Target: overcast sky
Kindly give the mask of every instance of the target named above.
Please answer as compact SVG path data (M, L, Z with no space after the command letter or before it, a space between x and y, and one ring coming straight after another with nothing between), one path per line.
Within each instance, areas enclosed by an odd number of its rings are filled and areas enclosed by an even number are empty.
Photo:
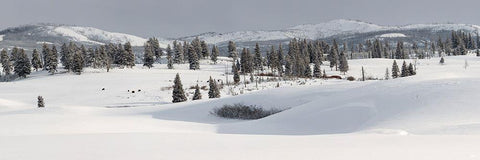
M236 0L232 1L226 0L1 0L0 19L0 28L4 29L8 27L43 22L63 24L69 24L94 27L110 31L121 32L138 35L144 37L154 36L165 37L177 37L212 31L217 32L224 32L244 30L264 30L281 29L300 24L308 24L324 22L335 19L355 19L383 25L399 25L417 23L450 22L480 24L480 16L479 11L480 1L476 0L382 0Z

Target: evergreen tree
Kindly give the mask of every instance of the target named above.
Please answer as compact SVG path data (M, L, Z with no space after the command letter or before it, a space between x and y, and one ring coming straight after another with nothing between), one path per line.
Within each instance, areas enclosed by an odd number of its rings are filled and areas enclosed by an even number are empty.
M308 64L306 64L305 69L304 77L307 78L311 78L312 77L312 73L311 66Z
M210 59L211 57L211 59L214 63L215 65L217 62L219 54L219 50L217 46L215 45L213 45L212 49L212 53Z
M394 60L392 67L392 78L394 78L394 79L399 77L399 68L396 61Z
M47 66L48 67L47 63L49 63L48 60L48 56L50 51L51 51L49 47L48 47L46 43L43 43L42 48L42 52L43 64L44 62L43 66L45 70L48 70Z
M234 62L232 66L232 71L234 75L233 76L234 83L237 84L240 82L240 78L238 70L238 67ZM237 62L238 64L238 59Z
M172 98L173 98L172 102L175 103L187 101L187 99L184 92L183 86L181 82L179 74L177 72L174 82L173 91Z
M92 48L88 48L86 52L86 58L85 56L86 65L84 66L89 67L91 67L93 65L95 56L94 54L95 54L94 50Z
M203 59L204 58L210 57L208 56L210 55L207 43L205 41L201 41L200 45L202 49L201 51Z
M40 108L44 108L45 107L44 102L44 100L42 96L38 96L37 99L37 107Z
M409 75L409 76L413 75L416 75L416 72L412 64L413 63L409 63L408 67Z
M255 52L253 63L255 71L256 70L263 70L262 67L263 69L262 64L262 58L259 45L260 44L256 43L254 51Z
M320 63L317 61L316 63L315 61L313 73L313 77L318 78L320 78L322 76L321 73Z
M79 75L80 75L83 70L84 65L84 61L83 54L79 51L78 51L74 53L73 58L72 68L71 70L75 73Z
M32 54L32 58L31 62L33 67L37 72L39 68L42 68L42 62L39 54L37 50L35 49L34 49Z
M284 67L283 69L284 62L283 49L281 43L279 44L279 48L277 52L278 52L277 55L278 55L277 62L278 60L277 70L279 74L279 76L283 76L282 75L284 72Z
M130 42L128 42L124 44L124 51L126 59L126 63L125 65L130 68L134 67L135 65L135 56L133 52L132 47Z
M153 37L154 38L149 38L149 40L147 42L151 48L151 51L155 58L154 62L155 61L158 61L161 57L163 54L163 53L159 45L159 42L157 38Z
M25 49L20 49L18 53L18 56L15 62L14 63L14 73L20 77L24 77L24 78L31 73L31 64L29 59L27 55L24 50Z
M71 51L70 47L74 45L71 45L67 46L66 43L63 43L62 47L61 45L61 50L60 52L61 56L60 61L62 64L64 68L65 69L70 70L71 68ZM70 42L71 44L73 43L71 42Z
M349 69L348 62L346 56L343 51L342 51L340 55L340 71L343 72L344 72L344 75Z
M47 55L46 59L47 63L46 64L47 66L45 67L48 72L52 74L54 74L57 70L58 60L57 51L55 45L53 45L51 50L46 50L45 52Z
M238 55L236 50L236 46L234 42L233 41L229 41L228 49L229 57L233 58L235 61L238 57Z
M240 69L243 74L250 73L253 71L253 67L252 64L253 64L251 56L249 50L245 48L243 48L240 59L241 65Z
M192 100L197 100L202 99L202 96L200 90L200 86L199 88L198 83L195 87L195 90L194 95Z
M172 55L173 57L173 52L170 46L170 45L169 43L166 50L167 54L167 68L169 69L173 69L173 63L174 61Z
M209 82L209 93L208 91L209 98L220 98L220 92L217 84L215 80L210 77Z
M335 67L337 71L338 69L337 70L338 62L338 45L335 39L334 38L333 45L331 48L329 56L330 66L330 67L332 71L334 66Z
M6 50L4 49L3 48L0 54L0 60L2 64L3 71L5 74L6 75L10 75L12 71L12 66L10 60L10 59Z
M177 45L177 41L175 41L173 42L174 50L175 54L174 63L178 64L183 63L184 59L184 51L182 46L181 43L178 43Z
M192 70L196 70L200 69L198 54L197 54L195 49L193 45L189 45L188 53L189 57L189 68Z
M405 54L405 52L403 46L403 42L397 42L397 46L395 54L395 59L405 59L407 58Z
M144 49L144 57L143 62L144 62L143 66L145 66L149 68L152 68L153 66L154 61L155 63L154 55L155 57L153 50L154 48L150 45L152 44L146 43L145 42Z
M399 76L404 77L410 76L410 73L407 66L405 61L404 60L401 70L401 75Z

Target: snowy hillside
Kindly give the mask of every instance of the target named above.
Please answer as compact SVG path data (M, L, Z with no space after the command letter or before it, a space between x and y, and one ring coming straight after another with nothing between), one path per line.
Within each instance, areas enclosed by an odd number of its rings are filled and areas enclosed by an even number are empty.
M242 42L276 41L281 40L288 40L294 38L299 38L316 39L327 38L333 36L341 38L355 36L356 34L369 33L378 34L373 37L390 38L397 38L408 37L408 35L400 35L404 33L398 33L399 31L404 32L411 32L417 34L421 34L414 37L419 38L423 38L420 31L426 30L432 32L458 30L462 30L473 33L480 31L480 26L467 24L450 24L446 23L444 24L440 23L434 24L418 24L399 26L385 26L354 20L339 19L317 24L298 25L287 29L266 31L243 31L223 33L217 33L211 32L188 37L178 38L181 40L186 40L191 41L193 38L198 37L202 40L212 44L225 43L229 41Z
M110 32L91 27L72 26L68 25L46 24L37 24L33 25L28 25L10 28L0 31L2 38L0 42L0 47L20 46L28 48L32 48L37 47L43 43L46 43L60 45L63 43L72 41L78 43L86 45L102 45L110 43L122 43L130 42L134 46L143 46L147 39L141 37L123 33ZM161 43L160 47L166 47L167 43ZM164 42L161 38L160 42Z
M480 111L477 92L480 88L480 59L472 55L466 56L446 57L444 65L439 64L439 58L417 60L417 76L389 80L357 81L313 79L301 79L294 81L279 81L280 88L275 87L278 82L251 83L247 85L224 86L221 99L207 99L207 90L202 90L203 100L191 101L194 85L208 86L207 79L211 76L222 81L226 79L224 72L228 64L223 57L217 65L203 61L199 71L188 70L188 65L175 65L175 70L168 70L164 64L148 69L138 65L132 69L114 69L107 73L103 70L88 69L82 75L66 74L49 75L42 71L33 73L30 78L18 81L0 83L0 159L16 160L43 159L61 160L66 159L190 159L254 159L395 159L474 159L479 155ZM219 118L210 114L213 108L232 103L254 104L266 108L281 108L287 110L259 120L235 120ZM349 60L350 71L345 76L361 77L361 68L365 67L366 77L383 78L386 68L390 68L393 60L387 59ZM176 73L180 73L183 86L188 94L189 102L172 104L170 85ZM39 94L45 98L46 108L36 108L36 98ZM321 66L331 75L342 75L335 71L329 71L327 63ZM141 92L131 93L132 89Z

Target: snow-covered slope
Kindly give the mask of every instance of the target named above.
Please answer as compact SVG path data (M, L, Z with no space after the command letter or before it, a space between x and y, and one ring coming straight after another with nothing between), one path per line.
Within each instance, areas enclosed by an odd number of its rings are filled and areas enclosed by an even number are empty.
M120 33L109 32L94 28L90 27L67 26L50 26L47 28L51 28L50 34L57 35L65 36L71 38L72 41L88 42L102 44L106 42L115 43L122 43L130 42L134 46L142 46L146 41L146 39L136 36Z
M157 65L149 70L138 65L132 69L114 69L109 72L89 68L82 75L66 74L49 75L43 71L35 72L27 79L11 82L0 83L0 159L16 160L45 159L53 160L76 159L223 159L326 159L392 159L396 160L413 159L475 159L479 153L480 115L479 100L480 80L480 59L471 54L467 56L445 57L445 65L438 64L439 58L417 60L417 75L393 80L357 81L313 79L301 79L294 81L279 81L280 88L275 88L277 82L266 82L258 84L259 92L254 84L223 87L221 99L207 99L207 90L202 90L203 100L172 104L170 87L175 73L180 73L184 87L190 100L193 90L189 88L194 85L207 86L209 76L223 81L226 62L223 56L218 64L210 64L203 61L200 70L188 70L188 64L175 65L175 70L166 69L166 64ZM280 113L258 120L233 120L216 117L210 113L213 108L232 103L254 104L267 108L291 108ZM362 66L369 77L383 78L386 68L391 66L393 59L364 59L360 60L349 60L350 71L345 76L360 77ZM39 94L45 98L46 108L36 108L36 98ZM328 75L341 73L326 69ZM321 68L329 68L326 62ZM138 89L142 92L127 92ZM463 68L467 61L469 67ZM241 94L234 97L231 93ZM415 63L415 59L406 61Z
M3 35L3 40L1 43L11 43L18 46L27 47L38 42L45 42L58 45L62 43L71 41L74 42L89 45L101 45L111 43L123 43L130 42L134 46L143 46L147 39L138 36L122 33L111 32L91 27L72 26L68 25L46 24L36 24L34 25L28 25L17 27L10 28L0 31L1 35ZM161 47L166 47L166 43L161 43ZM163 39L159 39L163 42Z
M317 24L300 25L280 30L250 31L243 31L223 33L218 33L212 32L186 37L180 38L180 40L187 40L189 41L196 37L206 41L208 43L224 43L229 41L242 42L274 41L277 40L286 40L294 38L298 38L317 39L331 37L331 36L340 37L344 36L347 37L356 34L365 33L382 32L374 37L389 38L409 37L406 35L400 35L399 31L416 33L419 31L427 30L432 32L458 30L462 30L473 33L479 31L480 31L480 26L468 24L451 24L447 23L429 24L418 24L399 26L385 26L354 20L339 19ZM417 38L422 38L422 36L417 36Z

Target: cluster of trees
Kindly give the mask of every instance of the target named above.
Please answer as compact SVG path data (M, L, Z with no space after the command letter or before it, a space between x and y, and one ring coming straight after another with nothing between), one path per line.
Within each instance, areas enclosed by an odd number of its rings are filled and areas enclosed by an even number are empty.
M13 74L19 77L25 77L31 73L32 68L36 71L42 69L47 71L52 74L56 73L59 62L60 62L65 70L79 74L82 72L84 67L103 68L107 68L107 72L111 68L113 64L123 67L127 67L132 68L135 64L135 56L133 52L132 47L129 42L125 43L124 45L120 44L117 45L113 44L104 45L94 48L87 48L83 45L79 46L72 42L68 44L64 43L61 47L59 52L54 44L50 48L47 44L43 44L41 53L39 53L37 49L33 49L31 58L26 54L24 49L15 47L11 51L9 56L7 50L3 49L0 54L0 61L2 65L4 75L9 76Z
M466 33L462 31L451 31L451 36L443 39L440 36L436 42L425 41L416 43L409 44L408 47L404 42L400 41L396 42L396 47L392 47L388 41L382 41L378 39L371 40L367 40L364 44L360 43L352 46L349 51L350 53L350 58L384 58L397 59L420 58L418 59L430 58L436 56L441 57L446 55L450 56L461 55L466 55L469 50L477 49L480 44L478 33L475 37L470 33ZM347 45L343 43L343 48L346 49ZM480 57L480 51L478 51L479 55Z
M183 64L187 62L189 63L189 68L192 70L200 70L199 59L206 59L210 58L215 64L217 62L217 58L219 55L219 49L214 44L209 50L209 47L205 41L202 41L197 38L193 39L190 43L185 41L183 43L176 41L173 42L173 48L169 45L167 46L166 51L167 65L169 69L173 69L175 64ZM144 65L150 68L153 67L154 59L159 60L163 54L161 50L156 50L160 53L157 54L156 52L155 46L158 46L158 40L153 38L146 43L144 47Z
M178 73L177 73L175 78L174 81L172 97L173 98L172 102L174 103L183 102L187 101L188 98L186 97L180 77ZM220 98L220 93L218 84L217 84L215 79L212 79L212 77L210 77L209 82L209 90L208 94L209 98ZM195 91L192 100L197 100L202 99L202 94L201 96L200 88L197 83L197 85L195 87Z
M398 65L395 59L392 66L392 78L406 77L416 75L416 71L412 63L409 63L407 66L407 64L404 60L401 69L402 70L400 70ZM390 78L388 77L387 77L389 74L387 68L386 74L386 79Z

